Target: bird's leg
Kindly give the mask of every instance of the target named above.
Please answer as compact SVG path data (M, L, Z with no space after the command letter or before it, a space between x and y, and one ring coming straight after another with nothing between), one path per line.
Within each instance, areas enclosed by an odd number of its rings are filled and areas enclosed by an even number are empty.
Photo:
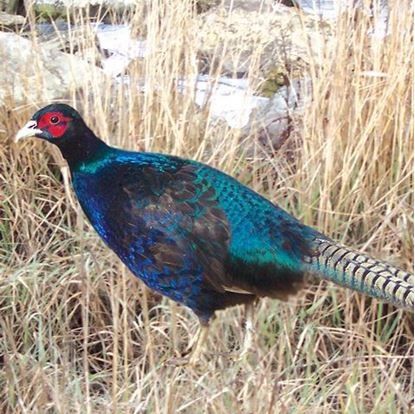
M177 305L174 301L170 301L171 313L171 334L173 350L175 354L179 357L180 355L179 347L178 342L177 321L177 315L178 311L177 309Z
M253 347L254 333L254 302L249 302L244 305L245 311L245 331L243 347L240 356L242 358L246 356L250 351Z
M191 342L191 349L188 363L191 365L195 365L198 361L202 351L206 339L208 335L209 329L209 324L207 323L201 323L199 331L197 336L197 340Z
M203 349L204 344L208 334L209 328L209 321L200 319L200 324L199 329L196 335L190 340L186 350L184 352L179 358L173 358L168 362L172 365L179 366L188 365L195 366L199 360L201 354Z

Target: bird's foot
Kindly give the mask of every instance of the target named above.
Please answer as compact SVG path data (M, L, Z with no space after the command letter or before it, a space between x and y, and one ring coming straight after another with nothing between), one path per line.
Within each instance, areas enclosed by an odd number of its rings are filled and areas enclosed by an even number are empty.
M185 352L181 354L177 352L176 353L177 356L169 361L169 365L180 366L187 366L194 367L200 364L204 346L206 338L208 334L208 326L202 326L198 336L193 339L190 343Z

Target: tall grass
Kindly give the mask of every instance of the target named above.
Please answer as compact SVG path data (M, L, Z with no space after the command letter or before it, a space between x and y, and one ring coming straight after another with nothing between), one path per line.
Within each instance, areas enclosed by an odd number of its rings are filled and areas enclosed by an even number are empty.
M175 366L174 357L184 349L197 330L197 320L191 312L147 291L100 241L84 218L68 184L68 171L56 151L44 143L31 141L17 148L11 145L11 138L35 110L10 102L0 113L0 195L1 199L0 236L0 411L5 413L138 412L189 413L273 413L304 412L407 413L413 409L413 315L327 283L314 283L290 304L263 299L256 309L255 348L247 358L239 359L239 347L243 340L243 313L239 307L220 312L213 323L204 356L198 368ZM295 135L275 154L257 147L253 158L246 155L246 146L256 140L253 134L241 141L239 132L212 120L208 106L199 109L193 104L191 86L185 95L176 91L177 79L197 75L197 18L189 2L155 2L124 17L136 33L146 37L151 54L129 68L130 83L113 86L87 80L83 95L68 95L68 103L76 104L88 124L110 144L126 148L167 152L201 160L229 172L306 222L340 241L410 270L413 262L412 211L413 120L411 115L413 14L403 11L401 2L391 0L390 35L381 41L368 35L374 21L362 13L346 15L339 19L335 36L327 38L319 59L313 60L308 72L312 85L312 99L306 102L303 116L295 118ZM86 34L71 38L71 48L83 50L92 42L87 16L75 12L69 16ZM212 69L212 82L216 82L227 46L217 50L219 65ZM248 75L252 85L258 85L258 63L254 58ZM136 85L145 78L145 92L140 93ZM42 97L42 72L37 87ZM258 45L257 57L264 52Z

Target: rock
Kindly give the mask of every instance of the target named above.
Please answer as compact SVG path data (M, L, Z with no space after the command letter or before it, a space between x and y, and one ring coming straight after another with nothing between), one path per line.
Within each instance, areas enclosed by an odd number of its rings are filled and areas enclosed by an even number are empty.
M289 85L281 87L267 103L267 104L259 107L252 112L247 126L242 129L242 138L252 134L256 135L260 144L266 149L277 150L286 142L294 130L296 117L300 116L303 112L305 104L311 96L311 82L309 79L293 80Z
M225 55L222 67L222 74L238 74L243 77L253 65L259 66L262 80L266 79L267 72L276 66L285 68L285 72L289 76L294 71L298 77L306 71L311 62L317 62L321 61L320 57L327 47L331 47L334 29L332 25L323 21L316 16L306 15L299 10L278 4L273 4L271 11L265 5L262 12L254 11L245 3L263 3L261 2L234 2L232 10L222 7L215 8L204 14L198 16L198 27L194 30L198 35L198 48L205 61L210 58L216 65L215 58ZM235 8L239 3L244 3L244 8Z
M97 29L96 33L99 47L106 59L102 63L103 70L107 74L115 77L128 72L132 65L140 65L142 60L148 53L148 48L145 40L140 40L131 34L131 28L126 25L110 25L100 24Z
M359 12L366 18L370 18L373 23L373 27L368 33L376 38L384 38L389 32L389 24L390 6L388 0L365 1L363 0L351 0L347 1L341 0L295 0L296 5L307 13L311 13L325 20L335 20L343 13L349 14Z
M212 118L225 120L228 125L233 128L243 128L249 123L251 112L256 108L263 107L270 99L254 95L254 91L250 90L247 79L238 79L220 78L216 81L212 81L209 77L200 75L197 79L193 86L193 92L196 104L202 108L209 104L209 111ZM193 83L188 81L182 81L179 85L179 91L184 92Z
M34 11L39 14L49 14L53 16L59 14L66 14L67 9L80 9L89 7L90 8L103 8L107 10L110 9L114 11L121 12L134 7L136 4L136 0L34 0L33 5Z
M12 15L19 14L24 14L25 7L24 4L25 0L0 0L0 10L10 14Z
M221 0L196 0L195 5L196 6L196 10L198 14L203 13L207 11L213 7L218 5L219 4Z
M96 34L95 28L87 24L79 26L68 24L67 22L59 21L53 24L47 23L36 24L35 29L36 35L43 48L52 51L58 51L75 54L84 60L99 67L103 67L103 58L106 57L104 52L100 47L100 43ZM22 34L33 35L33 31Z
M97 18L101 21L106 19L110 14L113 18L115 14L120 16L130 11L136 6L136 2L133 0L34 0L32 6L39 22L52 20L56 21L61 20L65 21L74 16L73 10L86 10L89 17Z
M147 50L146 42L138 39L131 35L131 29L128 25L87 24L80 26L73 25L63 21L59 21L53 24L47 23L36 24L35 29L37 37L44 48L51 50L60 51L74 54L91 63L103 69L106 74L114 77L125 74L130 66L141 61L142 58L146 56ZM29 36L33 35L32 31L28 33Z
M222 5L225 9L229 11L238 9L243 10L250 12L268 12L272 11L274 0L224 0Z
M319 16L325 19L336 19L340 7L349 7L356 3L356 0L348 1L340 0L321 0L317 1L311 0L295 0L296 5L305 11L305 12L314 14Z
M136 0L34 0L34 8L38 7L42 5L51 5L57 8L63 7L66 8L84 8L89 6L93 6L110 7L114 9L119 9L136 5Z
M3 12L0 11L0 27L14 28L16 26L20 26L24 24L26 19L22 16L18 15L14 15Z
M0 32L0 61L7 62L0 72L0 105L15 105L28 103L33 104L41 104L68 97L70 93L88 86L93 82L103 87L106 83L106 77L100 69L75 56L64 53L46 49L40 46L35 46L32 42L13 33Z

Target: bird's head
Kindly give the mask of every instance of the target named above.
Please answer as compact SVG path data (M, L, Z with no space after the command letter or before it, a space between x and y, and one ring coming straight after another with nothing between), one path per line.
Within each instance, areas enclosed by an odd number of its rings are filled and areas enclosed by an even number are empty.
M77 111L68 105L62 104L51 104L39 110L32 116L31 120L27 122L25 126L19 130L15 137L15 142L19 141L24 138L35 137L43 139L58 145L59 147L59 142L66 140L70 137L76 128L84 124L81 117Z
M41 109L34 114L31 119L23 128L19 130L15 137L15 142L30 137L37 137L52 143L58 146L63 156L68 162L70 166L86 160L94 156L99 149L106 145L87 127L80 114L73 108L65 104L51 104Z

